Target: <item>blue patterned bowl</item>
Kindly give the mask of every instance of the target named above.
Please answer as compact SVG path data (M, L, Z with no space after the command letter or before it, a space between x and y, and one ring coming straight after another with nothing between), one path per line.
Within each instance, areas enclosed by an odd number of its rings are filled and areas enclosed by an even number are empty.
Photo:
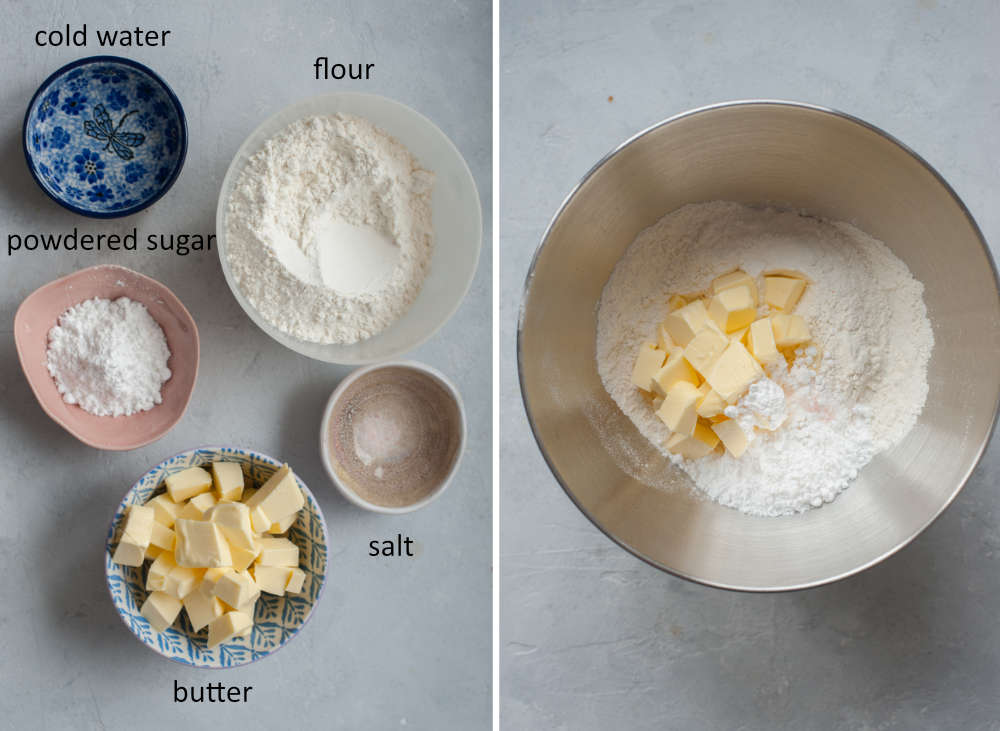
M189 467L206 465L215 460L235 461L242 465L248 485L261 486L282 463L263 454L249 450L224 447L202 447L171 457L150 470L129 490L117 508L106 538L105 571L111 599L122 620L143 644L171 660L198 667L223 668L248 664L267 656L287 643L307 622L322 593L327 569L327 531L325 522L316 500L301 480L296 478L307 501L296 522L289 530L287 537L300 548L300 568L307 574L302 594L279 596L262 593L256 605L253 631L248 635L207 650L207 628L195 633L183 610L177 621L163 633L156 633L139 611L148 594L145 588L145 576L148 566L128 567L111 562L115 539L127 505L142 504L161 491L164 477Z
M43 191L59 204L75 212L91 217L108 218L125 216L144 209L164 195L178 177L187 152L187 126L181 104L168 85L149 68L129 59L111 56L94 56L75 61L54 72L37 90L28 107L24 120L23 145L29 170Z

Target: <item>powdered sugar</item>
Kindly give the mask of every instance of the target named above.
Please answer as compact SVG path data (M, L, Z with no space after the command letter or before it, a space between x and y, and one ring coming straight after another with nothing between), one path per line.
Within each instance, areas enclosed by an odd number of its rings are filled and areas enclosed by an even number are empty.
M725 415L739 423L744 433L749 434L752 438L754 428L774 431L783 425L788 416L785 392L779 383L765 376L752 384L747 393L737 404L729 406L723 411Z
M85 301L68 309L48 334L47 367L65 401L98 416L120 416L148 410L161 402L161 387L172 375L167 365L170 354L163 331L143 304L122 296L114 301L96 298Z
M681 464L701 491L720 502L754 514L773 515L797 512L830 500L846 487L873 455L900 441L915 423L927 396L926 368L934 340L922 298L923 287L885 245L846 223L829 222L791 212L751 208L735 203L719 202L685 206L639 234L609 277L598 310L597 365L607 391L645 436L662 450L669 431L629 379L639 343L655 339L655 328L668 311L667 296L706 289L713 277L739 267L756 277L768 268L797 268L813 279L796 311L806 318L818 349L802 355L791 370L780 368L753 386L729 416L757 427L754 439L741 459L715 455ZM776 387L784 393L784 418ZM783 421L774 432L765 427Z
M230 199L227 222L228 261L240 290L263 317L278 329L300 339L323 343L353 343L376 335L405 313L420 291L432 253L431 193L433 174L421 169L407 148L369 122L346 114L306 118L292 123L252 157L241 174Z
M726 414L739 421L743 429L752 433L755 438L739 460L728 454L683 462L682 466L703 492L719 502L751 514L776 515L798 512L832 501L854 478L875 453L871 410L863 405L848 406L842 403L808 355L802 355L787 372L779 369L773 373L774 380L764 379L757 382L739 403L726 409ZM751 428L777 422L779 415L785 415L779 428L772 430ZM766 383L769 394L762 399L758 385Z

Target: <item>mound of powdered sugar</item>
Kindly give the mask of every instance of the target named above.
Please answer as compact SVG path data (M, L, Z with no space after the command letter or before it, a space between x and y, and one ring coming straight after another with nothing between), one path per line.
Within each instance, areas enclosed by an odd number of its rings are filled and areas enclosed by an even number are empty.
M927 397L926 370L934 339L923 301L923 286L885 245L849 224L822 220L793 212L752 208L731 202L686 205L640 233L617 265L605 287L597 312L597 357L599 373L609 394L645 437L680 464L702 492L721 503L751 514L776 515L798 512L834 499L874 455L900 441L914 425ZM688 462L668 453L662 446L670 433L629 378L640 343L655 340L655 329L669 311L667 300L671 294L706 290L714 277L738 267L756 277L769 268L789 268L804 272L812 281L796 310L809 324L816 347L804 350L791 368L778 368L757 384L726 414L746 425L756 426L754 439L740 460L726 453Z
M300 119L266 142L242 170L228 204L226 239L228 262L240 291L266 320L283 332L311 342L349 344L374 336L404 314L415 300L426 276L433 248L431 202L433 174L420 168L412 154L399 142L364 119L341 114Z
M123 416L150 409L161 402L161 387L172 375L167 365L170 353L163 331L143 304L122 296L114 301L98 298L90 299L68 309L48 333L47 367L65 401L98 416Z

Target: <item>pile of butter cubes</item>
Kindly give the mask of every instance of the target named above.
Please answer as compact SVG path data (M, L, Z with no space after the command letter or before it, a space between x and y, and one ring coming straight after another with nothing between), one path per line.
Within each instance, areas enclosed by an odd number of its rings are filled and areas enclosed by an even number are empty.
M759 303L757 281L743 270L737 270L714 279L707 295L687 298L676 294L670 298L671 311L658 327L657 343L643 343L632 373L632 383L645 392L657 414L672 432L665 445L669 451L686 459L698 459L723 448L737 458L743 455L750 441L737 422L723 414L727 406L735 404L755 381L764 376L765 369L788 365L796 350L812 340L805 319L792 313L808 285L807 277L793 270L775 270L763 273L764 304Z
M260 489L244 486L244 474L238 462L213 462L209 470L194 466L165 478L166 491L150 499L146 504L129 507L120 539L112 558L115 563L136 567L151 559L146 576L146 589L151 592L141 608L141 613L158 633L172 625L183 607L195 632L208 627L208 649L252 631L255 606L261 592L279 595L301 592L307 575L299 568L299 548L283 534L294 524L305 499L289 466L281 466Z

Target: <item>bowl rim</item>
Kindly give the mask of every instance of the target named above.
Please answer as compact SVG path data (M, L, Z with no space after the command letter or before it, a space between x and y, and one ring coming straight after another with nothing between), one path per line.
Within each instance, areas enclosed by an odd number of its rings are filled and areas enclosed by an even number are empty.
M434 337L454 315L465 301L474 281L482 251L483 229L483 215L478 186L467 161L451 138L431 119L407 104L380 94L351 91L334 91L307 96L278 109L261 121L243 140L230 161L220 185L216 213L217 250L225 280L238 304L252 322L274 341L298 354L323 362L357 366L380 363L388 359L398 358L414 350ZM240 291L231 272L225 253L227 249L225 220L227 216L228 198L224 200L222 194L231 178L236 182L238 173L242 172L243 166L237 171L234 167L247 150L250 140L279 117L300 107L305 107L322 100L332 100L345 98L366 99L401 108L414 115L436 132L460 163L463 178L470 184L476 204L475 209L476 224L474 265L470 271L461 293L443 318L419 338L408 345L388 351L378 356L331 359L318 358L278 339L261 324L266 323L268 328L278 330L264 319ZM314 344L284 333L280 333L291 342ZM376 123L360 114L353 114L371 122ZM304 113L296 119L301 119L311 115Z
M118 511L123 507L128 497L146 476L175 459L204 451L225 454L227 450L244 452L249 456L277 467L285 463L259 451L247 448L212 445L205 445L185 450L165 458L148 469L131 485L114 508L108 526L102 558L104 565L105 585L109 598L117 616L126 627L129 634L144 647L171 661L190 668L208 671L233 669L246 666L270 657L290 643L312 619L315 609L319 604L325 588L330 563L328 527L318 500L305 484L297 472L293 471L300 488L304 490L316 505L316 511L323 533L324 546L327 550L326 565L320 587L305 619L288 638L279 645L260 657L227 666L195 665L178 658L167 655L157 646L148 644L135 634L112 595L109 579L108 558L111 554L111 546L113 542Z
M179 99L166 81L158 74L146 65L125 57L104 54L80 58L64 65L53 72L41 83L32 96L27 106L22 125L22 148L29 173L41 190L51 199L68 210L87 217L98 219L112 219L124 217L141 211L152 205L165 195L172 187L185 163L188 149L188 128L186 116ZM113 211L91 211L74 205L68 201L55 195L39 178L35 170L27 141L28 122L37 101L41 95L58 77L75 68L96 63L118 63L135 69L144 73L163 88L177 113L180 124L179 139L180 150L173 170L154 196L130 208Z
M464 403L457 386L440 371L428 365L412 360L393 360L374 364L356 369L345 377L334 389L327 401L320 424L319 443L321 460L327 475L344 498L354 505L376 513L398 515L413 512L422 508L439 498L452 483L462 462L467 440L467 418ZM459 442L455 458L445 476L429 495L414 503L397 507L385 506L367 501L347 486L336 476L326 443L326 437L334 406L349 386L368 373L392 367L408 369L427 374L446 388L459 410Z
M170 432L183 417L191 401L197 382L200 365L200 336L196 321L176 294L161 282L138 271L116 264L98 264L75 271L39 286L26 296L16 310L14 318L14 341L20 367L38 404L49 418L82 443L90 447L104 451L122 452L137 449L155 442ZM28 375L26 363L27 357L20 338L18 325L27 302L44 289L61 284L67 280L95 270L122 270L150 284L160 292L164 300L169 302L190 324L195 346L192 387L185 396L182 407L178 411L175 418L168 423L162 431L145 439L119 447L107 445L84 434L73 428L51 410L41 396L35 383ZM152 408L159 408L159 404Z
M995 292L1000 299L1000 276L986 240L971 212L949 183L931 164L910 147L883 129L858 117L831 107L796 101L764 98L731 100L697 107L666 118L639 131L603 155L577 182L563 200L550 220L532 256L525 279L518 311L516 353L521 400L536 444L552 474L571 501L596 528L613 542L640 560L673 576L710 587L740 592L769 593L805 590L833 583L857 574L883 561L904 548L926 529L951 505L979 463L996 429L1000 407L1000 398L994 405L990 426L976 450L975 456L949 496L926 521L895 546L865 563L827 578L786 585L762 586L746 586L706 579L669 567L639 552L608 531L582 506L555 465L540 438L538 427L525 391L523 337L525 315L539 258L558 220L585 183L613 158L637 140L671 123L701 114L728 108L746 106L782 106L835 116L873 132L905 152L932 175L961 210L979 241L992 271Z

